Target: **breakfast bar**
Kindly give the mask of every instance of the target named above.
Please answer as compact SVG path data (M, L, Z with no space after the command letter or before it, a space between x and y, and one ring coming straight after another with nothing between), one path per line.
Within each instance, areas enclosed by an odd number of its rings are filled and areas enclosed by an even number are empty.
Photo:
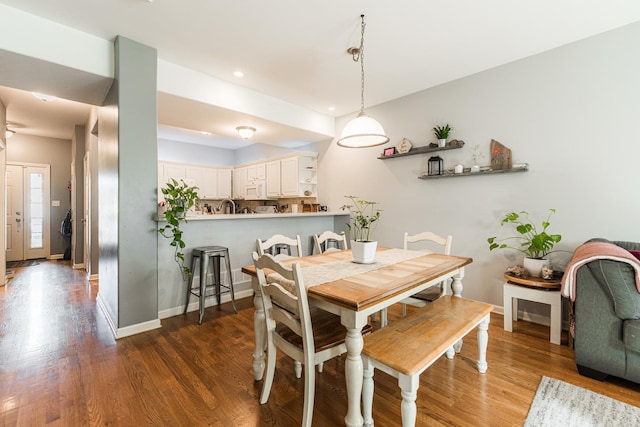
M191 250L196 247L214 245L227 247L230 255L236 298L250 297L253 293L249 277L240 271L242 266L252 263L251 255L255 248L257 238L265 239L275 234L291 236L300 235L302 243L304 255L310 255L313 247L312 235L328 230L339 232L346 230L349 217L346 212L333 212L287 213L259 214L235 214L195 215L187 218L188 222L180 226L184 230L183 239L186 243L185 254L185 266L190 264ZM158 309L160 319L181 314L184 309L186 289L186 285L173 258L173 248L169 244L169 240L158 234ZM158 219L157 228L167 224L163 219ZM207 300L207 305L214 302Z

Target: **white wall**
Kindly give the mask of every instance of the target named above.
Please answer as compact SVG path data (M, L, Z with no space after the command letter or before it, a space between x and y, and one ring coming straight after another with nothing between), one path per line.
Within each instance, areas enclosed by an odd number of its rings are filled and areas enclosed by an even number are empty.
M557 209L549 230L563 235L561 248L571 250L589 238L603 237L615 240L640 241L640 201L638 194L640 147L640 58L637 54L637 42L640 38L640 23L629 26L490 70L368 109L368 113L383 124L393 146L406 136L418 146L434 142L431 127L448 122L454 127L451 137L466 141L464 149L441 152L447 167L459 161L470 167L472 147L479 143L487 155L482 164L489 164L489 144L492 137L512 149L514 163L525 162L531 164L528 172L511 174L424 180L416 179L426 168L429 154L383 160L376 159L385 146L367 149L345 149L329 143L320 144L319 201L335 209L344 203L344 195L351 194L380 202L384 213L376 234L381 245L401 246L403 232L431 231L453 235L453 253L474 258L464 281L464 296L502 306L503 273L506 267L521 262L522 256L508 251L489 252L486 238L503 232L498 224L504 212L525 210L543 216L549 208ZM551 259L560 267L566 265L568 254ZM341 118L337 124L338 133L352 116Z
M158 141L158 161L167 161L196 164L208 166L233 166L235 163L235 156L233 150L224 149L183 142L160 139Z

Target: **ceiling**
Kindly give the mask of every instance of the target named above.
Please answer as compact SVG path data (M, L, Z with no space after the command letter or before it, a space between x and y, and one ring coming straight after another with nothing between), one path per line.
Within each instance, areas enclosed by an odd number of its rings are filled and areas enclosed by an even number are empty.
M121 35L157 49L159 58L320 113L336 117L357 112L360 101L360 69L346 52L348 47L358 45L360 37L360 14L364 13L367 25L365 35L366 107L388 101L640 20L640 3L636 0L563 0L480 0L326 0L315 2L292 0L246 0L231 2L192 0L113 0L107 1L67 0L0 0L3 4L109 40ZM83 124L88 116L88 106L64 100L45 103L19 91L0 87L0 96L7 105L8 120L18 132L69 139L75 124ZM194 138L193 142L237 148L242 145L231 135L205 136L194 132L207 127L198 121L211 116L197 103L163 102L159 95L160 134L172 140ZM252 141L271 143L278 139L289 143L318 141L322 136L308 134L287 126L277 126L268 140L261 141L259 130ZM237 69L245 72L242 78L232 75ZM222 121L226 114L218 114Z

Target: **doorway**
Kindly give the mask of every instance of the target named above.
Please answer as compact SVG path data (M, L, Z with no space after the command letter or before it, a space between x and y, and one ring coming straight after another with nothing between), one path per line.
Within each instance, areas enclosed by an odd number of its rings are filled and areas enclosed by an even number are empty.
M6 163L6 201L7 205L6 214L6 261L18 261L41 258L48 258L50 254L50 165L17 163Z

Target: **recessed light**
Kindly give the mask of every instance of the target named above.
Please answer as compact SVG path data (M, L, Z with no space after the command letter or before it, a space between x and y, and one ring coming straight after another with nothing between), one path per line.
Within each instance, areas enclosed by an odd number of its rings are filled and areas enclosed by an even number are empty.
M40 100L47 102L48 101L53 101L57 99L57 97L40 93L36 92L31 92L33 96Z
M204 131L200 131L201 134L208 136L212 135L212 133L210 132Z
M335 107L331 106L327 108L329 109L327 110L331 111L335 111Z
M244 77L244 73L243 72L238 70L239 71L234 71L234 76L239 77Z

